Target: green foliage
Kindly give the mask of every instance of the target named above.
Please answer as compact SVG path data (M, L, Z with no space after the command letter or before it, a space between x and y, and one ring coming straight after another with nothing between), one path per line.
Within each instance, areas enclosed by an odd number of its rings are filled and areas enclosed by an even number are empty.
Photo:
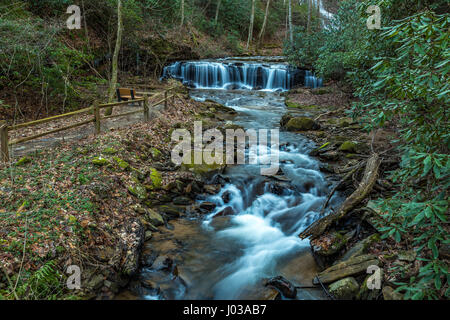
M54 261L49 261L35 272L30 274L27 279L19 281L22 283L16 288L16 293L19 299L24 300L39 300L43 299L50 300L60 299L64 292L64 276L58 271Z
M359 118L366 126L367 130L388 126L397 128L399 135L397 142L402 156L401 167L390 174L399 191L391 198L378 201L382 214L377 225L383 233L383 239L391 238L398 242L408 242L416 251L422 266L417 274L410 278L410 283L398 282L398 290L405 293L405 299L439 299L450 296L448 264L440 255L439 248L449 242L449 231L448 227L450 158L449 154L450 136L447 107L449 103L450 83L448 76L450 69L449 34L450 16L444 9L446 1L384 1L380 3L382 14L382 30L368 30L365 25L368 14L364 12L371 3L367 1L346 0L341 2L339 12L327 29L309 35L301 28L296 36L295 49L286 48L291 61L302 66L310 66L324 77L346 79L352 84L359 102L354 104L352 112L355 119Z
M448 76L450 69L449 35L450 15L437 15L430 11L425 11L397 22L394 26L387 28L380 38L396 50L380 59L371 69L374 77L358 88L357 93L363 101L355 106L355 115L360 115L367 119L372 119L370 126L379 127L394 120L399 126L402 156L401 168L392 174L393 181L397 182L401 191L392 198L382 202L382 209L387 213L379 225L384 225L385 237L392 236L399 242L405 237L412 237L412 242L424 264L419 273L409 284L402 284L399 290L405 291L407 299L439 298L441 289L448 285L448 265L439 259L439 245L448 244L450 236L446 226L448 219L450 160L449 151L450 133L446 108L449 102L450 83ZM450 292L444 293L448 298Z

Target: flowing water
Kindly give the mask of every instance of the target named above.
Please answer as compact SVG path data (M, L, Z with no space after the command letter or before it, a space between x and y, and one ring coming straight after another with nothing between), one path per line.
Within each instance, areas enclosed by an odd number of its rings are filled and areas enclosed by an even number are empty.
M176 252L174 259L177 264L178 281L163 275L153 267L143 269L141 278L151 283L151 287L160 287L158 291L139 290L142 299L262 299L261 279L282 275L297 285L311 285L312 278L317 271L315 264L309 252L309 241L299 239L298 234L318 218L318 212L323 204L329 191L329 183L319 169L319 163L307 154L315 145L300 134L280 131L280 144L268 146L269 152L271 148L279 148L279 165L283 173L282 178L265 177L260 174L261 165L251 164L229 166L223 176L228 182L218 193L199 200L216 203L217 207L203 219L181 220L174 223L174 230L158 236L147 249L148 254L159 252ZM181 68L181 74L202 89L191 89L191 98L201 101L210 99L233 108L239 113L233 122L247 129L272 129L279 128L280 119L286 112L283 96L277 91L290 89L289 67L277 62L264 62L266 73L261 83L252 77L256 77L253 65L262 63L233 60L233 64L243 64L232 72L233 76L227 76L220 62L197 62L181 67L177 65L168 69ZM320 290L299 290L297 299L324 299ZM238 85L241 90L224 90L228 83ZM228 216L215 216L225 209L235 214ZM262 86L260 91L242 90L247 87L253 87ZM332 199L332 205L341 200L337 196ZM213 87L204 90L205 86Z

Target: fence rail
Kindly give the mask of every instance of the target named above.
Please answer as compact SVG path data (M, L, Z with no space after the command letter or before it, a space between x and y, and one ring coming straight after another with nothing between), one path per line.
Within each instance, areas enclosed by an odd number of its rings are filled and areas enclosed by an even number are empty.
M143 91L143 98L140 98L133 100L111 103L99 104L96 100L91 107L90 107L67 113L42 119L20 124L8 126L6 120L0 120L0 145L1 161L5 162L9 162L10 158L9 153L9 147L15 145L26 142L48 135L67 130L91 123L94 123L95 133L97 135L101 133L101 120L114 118L131 115L143 112L144 114L144 121L149 122L149 109L164 102L165 104L165 108L167 108L169 99L173 98L176 94L168 95L175 88L173 87L154 95L153 94L152 98L165 94L163 99L149 106L149 93ZM9 141L9 131L13 131L53 121L78 115L89 112L93 114L93 117L87 120L52 130L26 137L14 140L15 141ZM141 109L114 115L106 116L101 116L100 110L105 108L129 104L139 103Z

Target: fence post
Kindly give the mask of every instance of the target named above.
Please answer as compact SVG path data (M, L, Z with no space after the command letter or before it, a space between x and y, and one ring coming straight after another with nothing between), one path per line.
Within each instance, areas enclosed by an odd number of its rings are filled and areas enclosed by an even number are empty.
M94 101L94 105L93 106L94 110L95 122L95 132L97 135L101 133L101 118L99 105L98 101Z
M148 95L146 94L145 93L143 97L144 99L143 103L144 109L144 121L147 122L149 121L149 110Z
M6 120L1 120L0 123L0 134L1 152L1 159L4 163L9 162L9 151L8 132L8 128Z

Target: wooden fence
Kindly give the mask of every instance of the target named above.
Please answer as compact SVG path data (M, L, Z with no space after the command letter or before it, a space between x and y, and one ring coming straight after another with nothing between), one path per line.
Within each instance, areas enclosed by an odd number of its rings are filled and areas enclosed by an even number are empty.
M149 106L149 94L144 92L138 92L144 96L138 99L120 102L101 104L99 104L96 100L91 107L59 115L33 121L25 123L9 126L5 120L0 120L0 144L1 160L4 162L9 162L9 147L15 145L36 139L48 135L67 130L81 126L86 124L93 123L95 130L95 134L101 134L101 120L114 118L131 115L143 112L144 116L144 121L149 122L149 109L164 102L166 108L167 108L169 99L173 98L175 94L169 96L169 92L175 88L169 88L163 92L153 95L152 98L162 95L164 92L164 98L157 102ZM52 130L30 136L9 141L9 132L11 131L46 123L61 119L85 113L93 113L93 117L87 120ZM138 102L139 106L139 110L132 111L108 116L101 116L100 110L110 107L129 104Z

